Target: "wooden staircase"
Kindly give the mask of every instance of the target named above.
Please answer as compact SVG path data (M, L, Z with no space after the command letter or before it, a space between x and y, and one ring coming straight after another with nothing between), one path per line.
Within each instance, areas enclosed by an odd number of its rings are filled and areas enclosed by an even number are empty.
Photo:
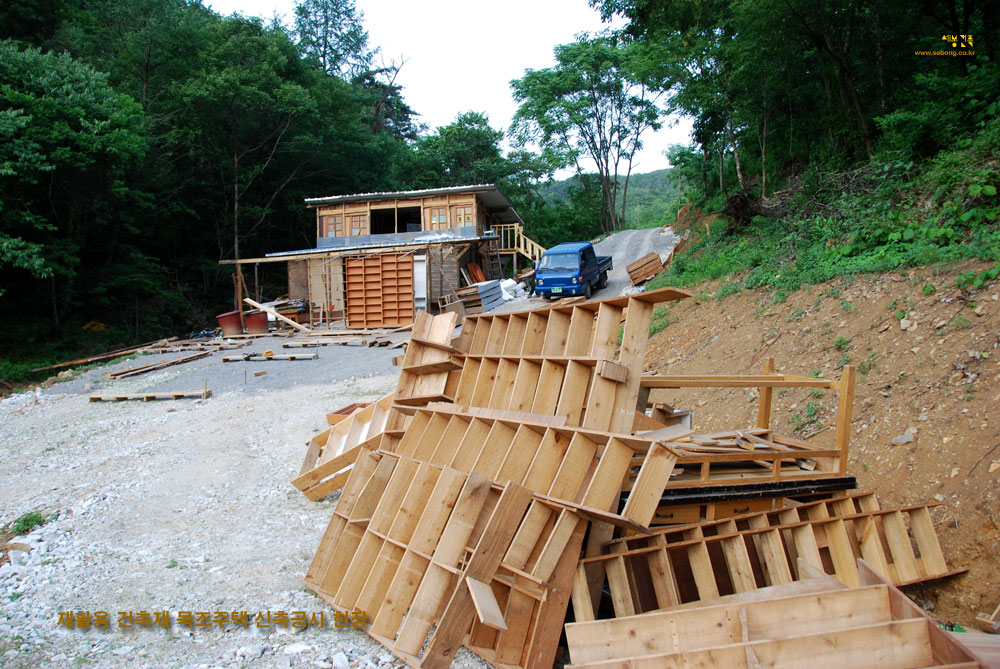
M518 254L533 262L538 260L547 249L524 234L523 225L516 223L509 224L494 224L489 231L499 236L497 252L502 255L512 255L516 258Z

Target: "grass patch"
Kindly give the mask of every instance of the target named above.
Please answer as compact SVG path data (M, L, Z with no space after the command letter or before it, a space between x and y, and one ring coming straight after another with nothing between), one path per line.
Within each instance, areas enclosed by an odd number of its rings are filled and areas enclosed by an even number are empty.
M671 324L679 320L669 314L669 308L666 306L662 306L655 310L652 315L652 319L649 330L651 336L664 329Z
M10 526L10 530L14 536L22 536L28 534L37 527L41 526L47 523L53 517L44 514L39 511L32 511L17 518Z

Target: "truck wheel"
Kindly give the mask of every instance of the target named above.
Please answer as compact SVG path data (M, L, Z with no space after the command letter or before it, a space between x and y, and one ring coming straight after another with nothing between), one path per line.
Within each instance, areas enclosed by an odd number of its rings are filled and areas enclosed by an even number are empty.
M592 290L590 282L586 282L584 287L584 291L585 299L589 300L591 298L592 294Z
M607 272L605 271L601 273L598 285L598 289L604 289L607 285Z

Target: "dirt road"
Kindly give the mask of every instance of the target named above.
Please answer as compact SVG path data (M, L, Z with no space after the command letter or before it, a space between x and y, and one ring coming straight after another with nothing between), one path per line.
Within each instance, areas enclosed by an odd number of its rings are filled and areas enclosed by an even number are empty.
M670 229L652 228L650 229L624 230L609 236L595 245L595 250L598 255L611 255L613 259L613 269L608 278L608 285L606 289L598 292L595 298L599 299L624 294L625 289L631 286L626 269L628 264L651 252L655 252L664 255L672 249L678 238Z
M632 288L626 268L628 264L651 252L655 252L663 256L672 249L678 238L670 229L652 228L646 229L625 230L611 235L594 244L597 255L611 255L613 259L613 268L608 277L608 284L605 289L595 290L592 299L603 299L627 294ZM536 297L524 297L504 303L490 313L507 313L536 308L552 304L548 299Z

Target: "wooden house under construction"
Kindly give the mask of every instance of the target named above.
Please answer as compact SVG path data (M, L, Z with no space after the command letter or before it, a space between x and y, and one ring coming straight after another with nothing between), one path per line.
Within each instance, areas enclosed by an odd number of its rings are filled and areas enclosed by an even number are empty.
M350 328L397 327L413 323L415 309L436 310L441 303L452 301L457 290L471 282L466 267L472 262L482 268L487 278L499 278L501 256L511 256L516 267L518 255L535 261L545 249L523 235L523 222L504 194L494 185L475 185L422 190L332 196L306 199L306 206L316 211L316 248L269 254L265 258L240 259L238 265L286 261L288 269L288 298L303 300L312 307L308 314L309 325L329 324L344 319Z

